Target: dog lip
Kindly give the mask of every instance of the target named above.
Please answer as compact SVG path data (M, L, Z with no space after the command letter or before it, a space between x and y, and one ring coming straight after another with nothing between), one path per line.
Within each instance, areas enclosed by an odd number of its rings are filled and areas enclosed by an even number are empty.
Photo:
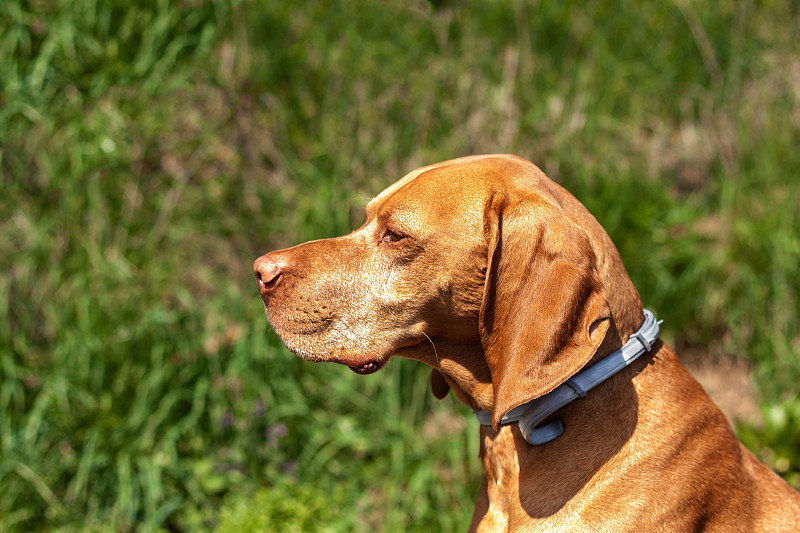
M376 361L372 361L362 365L348 365L349 368L354 372L361 375L368 375L376 372L382 368L383 363Z
M360 375L367 375L372 374L382 369L385 365L389 358L389 356L385 356L377 355L376 358L365 363L355 364L348 364L353 361L340 360L339 363L347 366L354 372ZM397 350L414 346L420 344L420 339L415 338L406 344L400 346Z

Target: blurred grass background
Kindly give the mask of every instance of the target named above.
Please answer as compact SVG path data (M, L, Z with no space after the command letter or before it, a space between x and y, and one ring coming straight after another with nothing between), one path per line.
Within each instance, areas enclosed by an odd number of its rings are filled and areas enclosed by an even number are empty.
M365 200L419 165L473 153L512 152L532 160L584 202L614 238L646 305L664 319L664 337L684 354L749 359L762 421L737 427L746 444L797 488L800 483L800 275L800 149L800 16L796 2L772 0L614 2L308 1L303 3L239 0L5 0L0 7L0 445L0 531L455 531L467 528L480 477L477 430L469 412L450 398L437 403L428 391L426 367L396 359L382 373L364 379L339 366L303 364L284 349L267 327L249 265L260 253L313 238L342 234L361 222Z

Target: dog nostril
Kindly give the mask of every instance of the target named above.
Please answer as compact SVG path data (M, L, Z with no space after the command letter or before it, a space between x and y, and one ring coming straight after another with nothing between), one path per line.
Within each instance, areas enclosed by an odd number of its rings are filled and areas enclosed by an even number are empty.
M271 288L275 286L282 275L278 272L270 279L265 280L261 280L260 283L267 288Z

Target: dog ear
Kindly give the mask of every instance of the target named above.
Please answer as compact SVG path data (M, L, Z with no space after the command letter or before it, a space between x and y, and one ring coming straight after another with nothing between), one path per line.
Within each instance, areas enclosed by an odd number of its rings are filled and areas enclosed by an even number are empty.
M431 369L430 384L433 394L436 398L441 400L448 394L450 387L442 374L436 369Z
M487 208L485 224L488 246L488 261L485 285L479 320L481 339L492 380L494 395L492 424L497 430L502 416L515 407L550 392L578 371L592 358L602 342L609 327L611 315L603 286L596 271L594 252L585 231L550 203L528 199L511 204L507 201L496 202Z

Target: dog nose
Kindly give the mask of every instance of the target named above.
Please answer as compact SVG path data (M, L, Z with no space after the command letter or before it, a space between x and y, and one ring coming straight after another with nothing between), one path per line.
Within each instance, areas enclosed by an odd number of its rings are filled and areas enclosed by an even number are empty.
M266 297L270 291L274 289L281 280L285 266L281 261L267 254L256 259L253 266L254 270L254 274L262 297Z

